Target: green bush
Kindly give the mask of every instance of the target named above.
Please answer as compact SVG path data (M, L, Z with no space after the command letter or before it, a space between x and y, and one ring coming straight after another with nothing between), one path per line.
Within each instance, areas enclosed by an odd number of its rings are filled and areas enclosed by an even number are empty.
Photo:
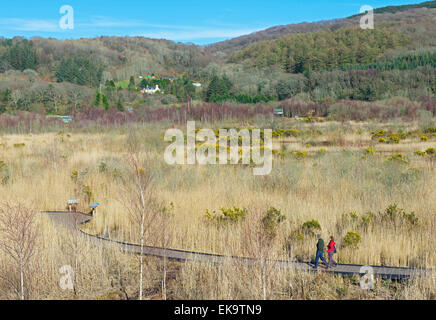
M364 213L366 214L359 215L354 211L353 211L346 214L343 214L341 218L337 223L336 226L338 233L341 233L344 229L348 228L352 228L356 230L360 230L361 229L366 230L369 226L374 220L374 214L370 212Z
M101 162L99 166L99 171L100 173L104 173L108 171L108 164L107 166L106 162Z
M71 173L71 178L74 183L77 183L79 176L79 172L77 170L73 170L72 175Z
M321 226L319 222L318 221L313 219L313 220L308 221L304 222L301 229L304 234L315 235L315 231L320 230L321 230Z
M386 136L387 132L386 134L386 131L382 130L377 130L379 131L375 131L371 132L371 135L373 139L376 139L377 138Z
M90 186L86 185L85 184L82 188L82 193L84 194L86 203L91 203L94 199L92 190Z
M408 162L407 158L402 154L401 153L397 153L395 154L387 159L389 161L394 161L403 163L407 164Z
M242 220L246 217L247 211L246 209L241 209L235 206L232 208L227 208L229 209L222 208L220 209L221 213L216 213L216 211L211 212L207 208L205 216L208 221L212 221L218 223L218 224L227 223L236 223Z
M357 249L359 244L361 241L361 237L359 233L352 231L350 231L344 236L343 241L343 248L350 247Z
M270 207L263 218L262 219L262 225L264 229L267 233L270 238L275 238L277 234L277 228L281 222L283 222L286 218L285 216L281 214L281 211L273 207Z
M25 143L15 143L13 146L16 148L21 148L25 146Z
M303 159L307 157L308 157L308 153L306 152L297 151L295 152L294 153L294 157L299 160Z
M365 153L368 155L374 155L375 153L374 149L373 149L369 147L365 149Z
M291 136L296 137L300 136L302 132L300 130L294 129L288 129L290 130L286 130L285 133L286 136Z
M393 135L389 137L388 142L390 144L399 144L401 140L401 138L400 137L396 135Z
M405 222L411 225L415 225L418 223L418 219L415 214L414 212L407 213L404 209L399 208L397 204L392 204L386 208L384 212L379 212L379 217L383 222L396 224L398 222Z
M427 128L423 131L426 133L436 133L436 127L431 126Z
M425 151L427 155L436 155L436 149L434 148L429 148Z

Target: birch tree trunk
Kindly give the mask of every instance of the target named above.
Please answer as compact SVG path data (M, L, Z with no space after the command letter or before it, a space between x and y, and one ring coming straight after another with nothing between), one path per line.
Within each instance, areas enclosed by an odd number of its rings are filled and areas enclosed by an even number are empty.
M23 259L21 255L20 258L20 282L21 296L21 300L24 300L25 296L24 295L24 278L23 263Z

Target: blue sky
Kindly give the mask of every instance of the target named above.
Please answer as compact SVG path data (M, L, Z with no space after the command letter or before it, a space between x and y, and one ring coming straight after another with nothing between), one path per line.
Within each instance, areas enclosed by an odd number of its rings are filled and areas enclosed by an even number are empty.
M201 44L207 44L255 32L272 26L303 22L309 22L344 17L359 13L360 7L364 5L370 5L375 8L391 5L397 5L417 3L424 1L390 0L339 1L331 0L315 0L311 1L291 0L178 0L153 1L133 0L49 0L40 1L15 0L11 1L2 1L0 12L0 36L7 37L21 36L28 37L38 36L62 39L97 37L102 35L121 36L140 36ZM74 30L63 30L58 25L62 15L59 11L63 5L70 5L74 10Z

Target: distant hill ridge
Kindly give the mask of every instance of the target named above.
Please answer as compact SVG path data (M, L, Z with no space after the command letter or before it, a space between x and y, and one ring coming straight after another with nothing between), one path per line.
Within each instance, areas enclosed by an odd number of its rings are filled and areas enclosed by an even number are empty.
M215 53L222 51L227 54L244 48L256 42L267 40L274 40L288 34L303 33L308 33L326 30L334 30L343 27L359 24L361 14L357 14L346 18L341 18L329 20L325 20L316 22L304 22L296 24L292 24L273 27L247 35L242 36L228 40L219 42L212 44L207 47L210 51ZM374 13L378 15L377 20L380 21L385 21L393 18L392 14L409 11L409 15L413 17L415 9L429 9L436 8L436 1L428 1L422 3L409 5L393 6L384 7L375 9Z

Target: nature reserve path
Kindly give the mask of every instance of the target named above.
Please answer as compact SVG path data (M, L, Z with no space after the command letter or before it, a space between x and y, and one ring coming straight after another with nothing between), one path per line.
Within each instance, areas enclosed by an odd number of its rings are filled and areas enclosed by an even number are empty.
M89 234L79 228L80 225L84 225L88 223L92 220L91 216L81 213L68 212L62 211L48 211L42 213L48 216L56 224L67 228L73 230L75 229L91 241L98 245L102 245L106 246L113 245L120 247L123 251L135 254L140 254L140 245L121 242ZM222 263L229 259L242 261L248 264L253 263L255 260L251 258L235 257L204 253L163 248L156 247L144 246L143 251L146 256L165 257L171 260L182 261L191 261L213 263ZM433 270L401 267L377 266L372 266L375 275L384 279L389 279L402 280L416 276L429 274ZM366 271L361 270L362 265L340 264L333 268L326 269L320 265L319 271L341 275L363 275ZM281 261L274 261L282 268L292 268L302 271L315 272L312 264L304 262L288 261Z

